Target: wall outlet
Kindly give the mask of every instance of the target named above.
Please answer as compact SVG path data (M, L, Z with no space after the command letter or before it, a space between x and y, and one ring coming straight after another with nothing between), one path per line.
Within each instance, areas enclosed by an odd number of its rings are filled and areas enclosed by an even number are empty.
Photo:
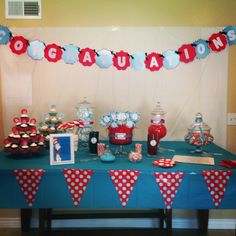
M236 125L236 113L228 113L228 120L227 124L230 125Z

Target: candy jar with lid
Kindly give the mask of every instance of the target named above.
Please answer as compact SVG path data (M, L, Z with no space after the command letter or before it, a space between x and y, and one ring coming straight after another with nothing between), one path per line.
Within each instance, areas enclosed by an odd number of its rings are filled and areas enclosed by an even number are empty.
M166 136L167 130L165 126L165 113L160 104L158 101L154 109L151 113L151 123L148 128L148 150L150 150L150 155L155 155L156 153L156 149L158 146L161 139Z
M92 130L94 121L94 109L91 104L86 100L86 96L83 101L79 103L78 104L76 108L76 116L78 121L83 123L84 127L79 129L78 134L79 141L79 145L82 147L88 148L89 134Z
M188 132L185 136L185 141L189 144L197 147L196 148L194 151L194 152L201 153L202 151L202 147L205 146L206 146L212 143L214 139L210 132L211 128L204 122L203 121L202 115L199 111L196 115L195 120L195 122L188 127Z

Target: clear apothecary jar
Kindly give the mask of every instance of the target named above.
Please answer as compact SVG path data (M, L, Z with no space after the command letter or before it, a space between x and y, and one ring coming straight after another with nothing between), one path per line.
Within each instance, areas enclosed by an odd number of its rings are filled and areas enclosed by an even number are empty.
M81 102L77 104L76 109L76 116L78 121L83 123L84 127L79 129L78 132L79 144L81 144L84 146L88 147L89 135L89 134L92 130L94 121L94 109L90 103L84 98L85 99Z
M202 114L199 112L198 112L195 117L195 122L188 127L188 133L184 136L186 142L191 145L196 146L196 148L195 152L202 152L202 147L205 146L206 146L212 143L214 139L210 132L211 130L211 128L204 122L203 121Z

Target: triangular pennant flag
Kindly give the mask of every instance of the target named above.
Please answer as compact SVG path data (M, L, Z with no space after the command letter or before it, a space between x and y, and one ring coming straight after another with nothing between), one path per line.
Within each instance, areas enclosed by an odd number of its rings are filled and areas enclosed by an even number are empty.
M160 191L163 197L167 209L170 209L181 182L184 176L184 173L182 172L155 172L154 175L157 183L160 189Z
M226 170L210 170L208 171L202 171L202 175L203 175L208 188L210 194L214 202L216 208L217 207L218 208L219 207L222 200L223 199L226 188L226 186L231 175L232 175L232 171Z
M131 170L110 170L109 173L110 175L117 192L123 207L125 207L129 199L129 197L137 180L140 173L139 171Z
M18 184L19 184L22 191L27 202L29 207L32 207L32 205L34 201L39 187L40 181L42 176L45 171L41 169L17 169L19 170L14 170L14 174L16 177Z
M63 172L72 198L75 206L78 206L82 196L85 191L88 184L90 180L93 173L93 171L92 170L88 170L70 169L64 169Z

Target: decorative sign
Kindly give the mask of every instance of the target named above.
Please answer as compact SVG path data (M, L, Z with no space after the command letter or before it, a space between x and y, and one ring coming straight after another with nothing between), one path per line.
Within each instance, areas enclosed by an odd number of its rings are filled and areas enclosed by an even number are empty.
M180 61L187 63L188 63L194 60L194 59L196 55L196 51L194 47L194 46L188 44L186 45L182 45L178 50L178 52L180 56Z
M13 37L10 41L10 48L12 51L14 53L19 55L25 53L27 49L28 43L28 42L24 37L20 36L17 36Z
M145 62L144 64L145 58L146 58L145 53L141 52L135 52L137 53L133 53L131 56L130 64L131 62L131 67L136 70L139 71L143 70L145 67Z
M31 41L29 44L28 49L27 47L27 52L30 57L35 60L42 60L44 56L44 52L45 46L43 42L37 40L35 41Z
M79 61L82 65L87 66L92 66L95 62L95 58L96 54L95 51L89 48L84 48L86 49L82 49L80 52L79 57Z
M125 70L130 66L135 70L140 71L145 68L153 72L158 71L163 67L167 69L173 69L178 66L180 62L187 63L193 62L195 58L199 59L203 59L211 52L219 52L225 49L229 45L236 44L236 26L228 26L221 31L213 34L207 40L201 39L189 44L184 44L176 50L168 50L162 53L154 52L146 53L148 52L135 52L131 54L122 50L118 52L114 52L111 50L105 49L99 50L87 48L80 49L72 44L61 46L54 43L46 45L46 44L38 40L30 41L21 36L13 36L12 32L5 26L0 26L0 44L9 44L10 48L12 52L19 55L27 52L30 57L35 60L42 60L44 56L49 62L56 62L62 59L66 64L75 64L78 62L85 66L91 66L95 64L102 69L106 69L113 65L117 70Z
M65 134L50 134L50 165L70 164L74 164L74 147L73 134L67 133Z
M113 61L112 63L112 57L113 57L111 52L108 50L103 49L103 50L98 51L96 57L96 64L101 68L108 68L112 65Z
M123 70L128 69L126 68L130 66L130 57L128 53L123 51L119 51L121 52L117 52L114 56L113 59L113 63L114 67L115 67L119 70Z
M223 31L226 35L228 43L230 44L228 45L236 44L236 27L234 26L230 26L226 27Z
M63 47L63 51L62 58L65 63L70 64L75 64L78 60L78 51L79 51L77 47L73 45L67 45Z
M7 44L11 37L11 33L8 28L4 26L0 26L0 44Z
M61 46L59 46L55 44L50 44L46 46L44 52L45 58L50 62L56 62L61 59L62 55L62 51L60 47Z
M201 39L200 39L196 41L195 41L194 45L195 43L196 56L198 59L202 59L209 55L210 51L210 49L207 42Z
M163 63L165 68L169 69L173 69L174 68L178 65L180 61L179 56L176 52L172 50L169 50L163 53L164 58Z
M145 64L147 69L149 69L151 71L158 71L163 65L163 56L157 53L153 53L155 52L148 54L146 57Z

